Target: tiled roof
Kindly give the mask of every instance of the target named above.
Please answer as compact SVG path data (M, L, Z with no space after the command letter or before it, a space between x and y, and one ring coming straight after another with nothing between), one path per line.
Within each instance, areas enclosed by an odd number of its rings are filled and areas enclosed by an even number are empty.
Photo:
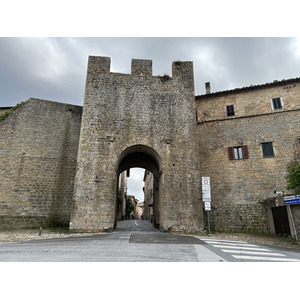
M271 83L267 83L259 85L252 85L248 87L238 88L232 90L228 90L222 91L206 94L195 96L196 100L199 100L214 97L223 96L223 95L239 93L255 90L259 89L263 89L273 87L285 85L292 84L299 82L300 82L300 77L296 78L295 78L284 80L278 80L274 81Z

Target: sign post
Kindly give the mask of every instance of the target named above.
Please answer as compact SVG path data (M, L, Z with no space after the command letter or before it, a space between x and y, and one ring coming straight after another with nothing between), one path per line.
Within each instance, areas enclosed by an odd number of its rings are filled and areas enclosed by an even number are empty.
M290 206L292 204L300 204L300 195L294 195L292 196L288 196L284 197L285 206L286 204L288 208L288 209L291 219L296 239L298 242L298 238L296 230L292 213Z
M202 198L204 202L204 206L206 211L207 211L208 225L208 232L210 235L210 223L209 212L211 209L211 196L210 181L210 177L202 177Z

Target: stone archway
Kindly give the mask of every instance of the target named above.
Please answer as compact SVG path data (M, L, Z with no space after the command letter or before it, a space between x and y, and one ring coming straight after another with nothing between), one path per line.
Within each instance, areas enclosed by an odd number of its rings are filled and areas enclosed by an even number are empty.
M152 173L154 177L153 190L153 225L158 228L160 223L159 218L159 213L161 209L160 204L159 198L160 192L159 194L160 177L161 171L159 162L160 160L158 153L151 148L147 146L143 145L134 145L126 149L121 153L117 169L117 179L121 173L132 168L142 168ZM117 219L115 215L115 225L116 227Z

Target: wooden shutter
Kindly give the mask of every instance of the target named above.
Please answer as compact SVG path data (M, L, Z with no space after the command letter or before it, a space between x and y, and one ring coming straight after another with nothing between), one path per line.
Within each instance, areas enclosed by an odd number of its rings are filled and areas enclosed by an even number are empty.
M233 147L228 147L228 154L229 160L234 160L234 152Z
M243 157L244 159L248 159L249 158L248 147L245 145L243 145L242 148Z

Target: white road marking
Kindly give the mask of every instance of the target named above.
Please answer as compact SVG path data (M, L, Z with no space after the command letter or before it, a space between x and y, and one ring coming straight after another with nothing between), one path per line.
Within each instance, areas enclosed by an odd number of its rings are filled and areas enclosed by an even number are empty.
M228 242L239 243L246 244L249 242L238 241L234 240L236 241L230 240L222 240L218 239L206 238L199 238L202 240L206 242L206 241L210 241L223 242Z
M242 244L238 243L230 243L224 242L220 243L222 242L212 241L214 242L210 241L206 241L207 244L217 244L228 245L237 246L239 245L253 247L258 247L258 245L249 244L243 243Z
M278 253L268 253L252 251L243 251L243 249L240 250L242 251L236 250L226 250L220 249L224 252L229 253L234 253L247 254L260 255L277 256L285 256L286 258L286 255ZM254 250L256 250L255 248Z
M252 256L236 255L231 255L235 258L239 259L258 260L275 261L286 261L293 262L300 261L300 260L296 259L284 258L265 257L256 256Z
M238 249L242 250L240 249L247 250L253 250L253 248L249 247L239 246L235 246L219 245L211 245L217 248L223 248L234 249ZM271 251L271 250L263 248L255 248L256 251Z

